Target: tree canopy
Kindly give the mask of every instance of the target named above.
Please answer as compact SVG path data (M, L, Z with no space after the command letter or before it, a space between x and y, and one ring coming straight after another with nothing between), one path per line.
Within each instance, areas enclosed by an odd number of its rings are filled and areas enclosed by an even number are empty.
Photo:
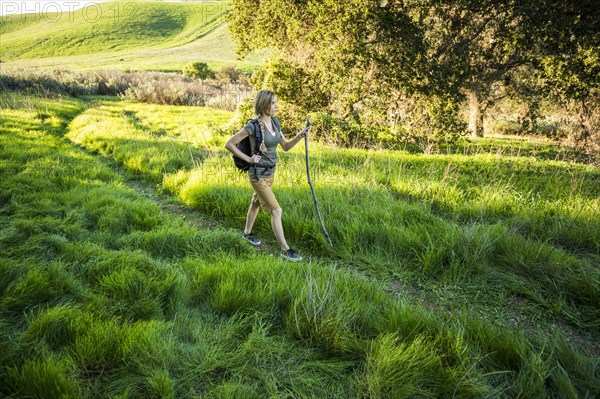
M412 122L406 104L411 104L430 116L429 120L441 118L449 123L458 119L458 105L468 96L471 107L471 131L481 134L481 109L493 98L490 94L494 82L513 83L519 80L511 79L512 72L525 69L537 74L537 86L569 98L588 98L600 84L599 28L600 14L594 1L527 0L522 2L499 0L346 0L233 0L230 18L230 30L242 56L255 49L273 47L278 51L271 67L280 72L268 74L269 84L289 89L286 96L293 97L297 93L295 103L305 106L318 105L345 118L356 116L356 108L376 110L387 122L404 124ZM295 76L293 87L279 79Z

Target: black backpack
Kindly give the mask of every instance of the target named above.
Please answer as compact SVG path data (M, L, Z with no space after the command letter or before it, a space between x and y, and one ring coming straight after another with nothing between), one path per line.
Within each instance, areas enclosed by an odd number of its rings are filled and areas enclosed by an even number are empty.
M252 151L252 146L250 141L250 137L248 136L238 143L236 146L241 152L248 156L251 156L255 154L261 154L259 149L253 152ZM247 122L252 124L254 127L254 137L258 147L262 141L262 132L259 124L258 119L251 119ZM240 158L234 155L233 154L234 163L237 168L241 171L246 173L249 169L251 164ZM280 125L278 119L272 116L272 121L275 129L280 130Z

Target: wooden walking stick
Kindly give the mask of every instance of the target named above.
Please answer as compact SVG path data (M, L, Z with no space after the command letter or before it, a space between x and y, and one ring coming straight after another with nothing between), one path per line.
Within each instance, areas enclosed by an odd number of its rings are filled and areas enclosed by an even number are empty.
M320 210L315 192L311 178L309 164L308 139L308 134L306 134L304 138L305 138L305 156L307 177L309 185L310 186L313 198L317 213L321 226L329 244L333 247L331 240L323 222ZM310 127L313 121L309 118L307 118L307 127Z

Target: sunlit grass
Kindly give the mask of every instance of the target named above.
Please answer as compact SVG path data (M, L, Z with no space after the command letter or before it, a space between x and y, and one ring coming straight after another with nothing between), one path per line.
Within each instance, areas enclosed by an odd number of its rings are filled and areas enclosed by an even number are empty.
M508 273L511 277L503 280L503 287L514 295L521 295L581 326L592 328L597 325L599 300L597 278L582 278L599 275L593 263L599 256L600 228L600 172L592 166L524 157L502 157L486 153L471 155L422 155L391 151L342 150L315 144L313 148L313 178L330 234L335 244L331 250L321 234L304 176L304 160L300 148L283 155L277 178L277 193L284 210L284 226L287 235L310 251L342 259L378 276L404 278L420 273L440 281L459 281L475 277L488 280ZM161 141L148 136L132 123L121 129L129 143L145 140L146 147L125 148L114 158L129 168L150 176L191 206L211 215L225 218L225 223L231 227L242 226L250 190L244 179L233 167L230 157L222 148L223 137L206 136L206 131L191 131L186 141L175 129L169 137L178 145L189 144L189 153L161 150L163 164L186 158L189 164L173 174L146 161L141 169L131 166L139 156L146 156L161 147ZM96 151L115 145L116 140L78 131L79 117L69 137ZM268 218L260 218L256 230L262 236L271 234ZM200 162L193 163L194 151L203 151L208 155ZM105 113L102 123L117 123Z
M577 227L559 226L574 239L557 243L548 231L517 230L515 222L528 215L541 226L552 226L551 217L536 221L550 201L559 217L574 197L595 202L597 170L581 165L510 159L506 170L485 154L455 157L337 149L311 143L313 177L327 226L335 245L331 249L321 235L304 175L302 146L282 155L275 190L283 209L288 240L301 245L308 261L295 265L250 248L238 237L251 191L222 147L226 135L213 126L227 122L229 115L202 108L160 107L115 101L47 100L13 94L2 96L0 147L0 293L0 359L1 395L11 397L50 395L68 397L338 397L586 397L599 392L598 359L570 343L560 323L585 336L597 337L598 303L597 247L578 237ZM198 231L128 187L120 170L130 171L220 221L218 228ZM473 214L468 208L491 197L511 206ZM267 216L261 215L256 229L264 238L271 234ZM598 211L591 206L582 211L592 232ZM531 176L536 195L527 194L526 176ZM527 317L525 327L510 320ZM449 193L444 192L445 181L454 182ZM516 299L522 301L522 309L514 309Z
M2 35L2 56L3 68L17 70L34 68L45 69L96 70L100 69L181 71L186 64L199 61L207 62L214 71L225 65L236 64L242 71L256 68L268 52L256 52L243 60L238 60L234 44L228 33L225 18L228 8L227 1L194 2L122 1L99 3L91 7L63 13L45 12L0 17L0 31Z
M115 51L140 47L172 46L189 42L202 36L224 21L225 2L214 2L212 8L202 3L180 3L166 4L159 2L103 2L87 9L75 10L69 13L50 13L28 14L1 17L7 23L3 33L3 57L7 60L18 58L30 59L61 55L74 55L104 52L108 49ZM32 27L31 20L36 24Z
M157 112L159 108L153 105L131 104L123 108L117 103L103 102L104 105L76 118L73 122L67 137L74 142L92 149L104 155L110 155L130 170L141 174L157 183L161 182L163 174L172 173L182 169L189 170L200 164L208 155L202 144L211 140L211 128L228 120L230 115L228 111L214 110L208 113L202 109L194 111L193 107L169 106L161 108L162 112ZM98 130L103 133L98 135Z

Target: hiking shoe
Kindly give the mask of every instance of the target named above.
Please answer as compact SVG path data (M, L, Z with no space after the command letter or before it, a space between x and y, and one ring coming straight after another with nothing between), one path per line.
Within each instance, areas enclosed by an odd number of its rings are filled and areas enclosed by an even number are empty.
M294 249L289 248L288 249L281 252L281 256L286 259L292 261L298 261L302 260L302 257L293 250Z
M255 236L251 233L247 234L243 233L242 235L242 239L243 238L249 242L251 244L255 246L257 246L261 244L261 241Z

